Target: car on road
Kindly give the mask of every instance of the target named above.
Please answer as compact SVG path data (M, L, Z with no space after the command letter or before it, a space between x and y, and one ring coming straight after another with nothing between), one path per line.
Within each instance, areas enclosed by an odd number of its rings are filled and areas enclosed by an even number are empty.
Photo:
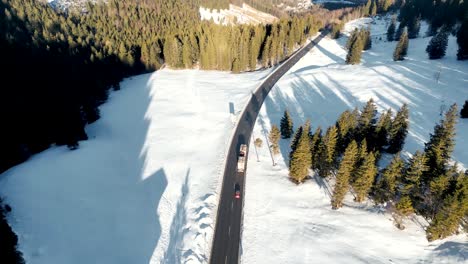
M235 185L235 193L234 197L237 199L241 198L240 197L240 192L241 194L240 190L240 186L237 182Z
M241 144L240 147L239 156L238 158L237 171L243 173L245 169L245 164L247 152L247 145L245 144Z

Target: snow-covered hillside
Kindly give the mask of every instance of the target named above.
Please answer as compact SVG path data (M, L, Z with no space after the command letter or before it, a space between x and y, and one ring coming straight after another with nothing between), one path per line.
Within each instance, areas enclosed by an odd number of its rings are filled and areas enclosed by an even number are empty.
M276 17L266 13L257 10L253 8L246 4L241 7L234 5L230 4L229 9L215 10L211 10L206 8L200 7L199 9L200 15L202 20L210 20L212 19L215 23L224 25L233 24L258 24L262 23L264 24L276 22L277 18Z
M34 156L28 161L5 172L0 178L0 194L13 209L8 219L19 238L19 247L27 262L35 264L68 263L207 263L211 246L214 220L223 169L223 162L229 139L234 125L235 117L250 97L251 91L269 71L236 75L222 72L187 70L182 71L162 70L155 73L137 76L123 81L121 91L111 93L110 98L101 108L102 119L86 128L91 140L81 142L78 150L70 151L65 147L54 147Z
M273 167L270 153L265 146L258 149L259 163L254 145L250 144L250 149L246 185L242 246L242 263L468 263L468 244L466 235L453 236L444 240L427 243L423 227L427 225L421 217L415 217L405 221L406 229L401 231L395 227L391 216L382 209L373 207L371 202L364 204L354 203L351 196L347 197L344 208L335 211L330 209L330 183L316 176L298 187L288 179L287 161L289 152L289 140L280 140L281 153L275 157L278 163ZM272 124L279 124L284 110L288 108L297 127L310 118L313 132L318 125L325 129L336 121L340 113L347 109L363 106L370 98L374 99L380 110L391 108L396 110L404 103L408 103L410 110L410 129L404 150L406 155L422 148L440 117L440 111L455 103L461 106L468 97L468 63L456 60L456 40L451 37L446 58L430 62L425 51L429 38L410 39L408 57L404 62L393 62L392 55L396 42L387 43L384 39L388 20L360 19L347 24L346 29L348 33L356 26L372 26L373 48L363 54L363 64L355 66L344 65L346 36L338 40L324 39L283 77L273 89L263 105L254 130L254 137L266 141L265 133L270 130ZM468 120L464 119L458 122L454 159L466 166L468 165ZM440 71L440 80L435 80Z

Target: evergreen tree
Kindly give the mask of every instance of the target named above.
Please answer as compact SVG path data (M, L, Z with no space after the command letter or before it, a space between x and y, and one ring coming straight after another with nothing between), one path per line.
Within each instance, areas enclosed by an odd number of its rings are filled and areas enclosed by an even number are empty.
M330 176L334 167L335 161L335 152L337 140L337 130L336 126L332 126L328 128L326 133L322 140L323 144L322 145L323 147L321 151L319 170L320 168L320 174L322 177L326 177Z
M348 146L345 151L344 155L339 167L336 178L336 182L334 188L332 198L332 209L337 209L342 207L345 196L349 188L349 184L351 173L354 169L354 167L358 157L358 148L356 142L353 140Z
M466 100L461 110L460 114L461 118L468 118L468 100Z
M400 190L401 196L409 196L413 202L420 202L422 198L421 190L420 185L421 187L421 178L429 169L426 164L427 160L426 156L421 152L417 151L410 160L408 165L403 175L402 180L402 186Z
M400 182L400 178L402 177L403 171L405 164L401 158L398 152L393 158L389 165L383 170L381 174L381 178L377 188L378 189L379 197L382 202L388 201L395 198L397 190L398 183Z
M373 152L369 152L365 157L361 165L357 168L356 173L355 179L352 184L353 188L356 193L355 201L360 202L364 201L370 190L373 184L375 178L377 174L377 170L375 162L375 157Z
M458 60L464 60L468 59L468 18L466 18L463 22L457 33L457 39L458 49L457 56ZM463 2L468 3L468 0Z
M457 180L456 188L453 195L450 195L445 198L443 202L443 207L438 212L433 220L430 224L426 231L428 240L431 241L438 239L442 239L446 237L456 233L461 223L463 218L468 214L468 177L464 174L460 174Z
M392 19L391 23L388 28L387 31L387 41L391 41L395 40L394 37L395 37L396 23L396 18L394 17L392 17Z
M302 183L307 176L309 168L311 167L312 156L310 150L310 138L307 132L310 128L310 124L306 123L303 128L303 132L298 140L297 145L294 151L291 156L289 170L289 175L291 179L297 183Z
M303 132L304 134L303 127L304 126L300 126L296 131L294 134L293 139L291 142L290 147L291 149L289 157L291 159L293 154L295 151L298 145L299 141L302 136Z
M354 133L358 125L359 111L356 107L351 113L349 110L347 110L341 114L336 123L336 126L338 130L338 141L336 150L338 155L342 154L345 148L350 142L353 137L354 139Z
M407 31L405 29L404 31L399 39L399 41L396 46L393 56L393 60L396 61L404 60L404 58L407 54L408 47L409 43Z
M392 123L392 110L388 109L384 114L380 116L379 120L377 123L375 133L375 138L373 143L372 141L371 148L374 149L381 150L384 146L388 145L388 140L389 142L388 136Z
M396 209L399 214L405 216L411 215L414 211L413 204L411 198L407 195L403 196L402 196L396 204Z
M323 146L322 135L322 130L320 126L316 129L316 130L311 139L311 144L310 149L311 147L312 163L312 169L318 169L319 167L319 157L321 157L321 150L323 149L322 144Z
M346 43L346 48L349 52L351 48L351 47L356 40L359 36L359 30L356 28L355 28L348 39Z
M440 123L435 126L434 131L430 136L429 141L425 145L425 154L428 159L428 165L431 169L425 176L423 180L427 183L439 175L445 174L446 170L445 166L448 162L454 149L455 143L455 126L457 122L457 108L456 104L453 104L445 115L444 119L440 121Z
M393 38L395 40L399 40L403 34L406 30L406 22L405 24L402 20L402 22L400 22Z
M272 125L272 127L269 135L269 139L270 141L273 154L279 154L279 148L278 144L281 136L280 131L276 125Z
M371 49L372 45L372 40L370 30L370 28L360 31L363 33L361 33L364 40L364 46L363 50L367 50Z
M429 59L439 59L445 56L446 51L448 43L448 33L443 30L442 30L434 36L430 41L426 49L426 51L429 55Z
M366 103L359 117L358 124L358 128L357 137L355 137L359 140L366 139L371 139L373 136L376 120L377 108L372 98Z
M281 135L283 139L290 138L293 132L293 122L288 111L286 109L280 123Z
M370 11L370 16L376 16L377 14L377 3L376 1L372 1L372 3Z
M409 114L408 105L404 104L397 113L395 118L392 122L389 132L389 146L386 152L394 154L401 151L403 147L406 136L407 136L409 124Z
M408 25L408 38L411 39L417 38L419 35L420 28L421 26L421 21L420 23L421 18L418 16L416 16L411 19L409 24Z
M351 44L346 59L346 64L359 64L361 60L361 57L362 51L364 47L363 39L358 36Z

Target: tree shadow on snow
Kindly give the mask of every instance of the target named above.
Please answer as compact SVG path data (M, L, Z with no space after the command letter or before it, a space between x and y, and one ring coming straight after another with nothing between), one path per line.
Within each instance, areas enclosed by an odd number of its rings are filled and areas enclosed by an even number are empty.
M189 188L189 181L190 169L188 169L186 174L184 183L181 189L181 198L177 204L176 211L171 224L170 233L170 241L166 251L164 255L164 259L162 263L168 264L177 263L182 263L182 259L187 259L190 255L198 258L196 254L191 250L184 249L184 242L183 240L185 236L189 231L190 227L186 227L187 223L187 212L186 203L188 198ZM208 260L201 258L203 259L196 259L200 262L206 261Z
M468 243L448 241L440 245L436 248L434 250L435 254L439 257L445 257L450 258L450 261L455 261L461 263L465 263L468 259Z

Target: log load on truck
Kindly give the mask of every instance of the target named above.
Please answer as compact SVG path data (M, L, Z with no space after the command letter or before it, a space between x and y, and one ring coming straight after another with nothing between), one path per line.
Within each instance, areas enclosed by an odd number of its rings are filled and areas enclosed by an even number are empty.
M240 149L237 166L237 171L240 172L244 172L245 168L245 164L247 152L247 145L245 144L241 144Z

